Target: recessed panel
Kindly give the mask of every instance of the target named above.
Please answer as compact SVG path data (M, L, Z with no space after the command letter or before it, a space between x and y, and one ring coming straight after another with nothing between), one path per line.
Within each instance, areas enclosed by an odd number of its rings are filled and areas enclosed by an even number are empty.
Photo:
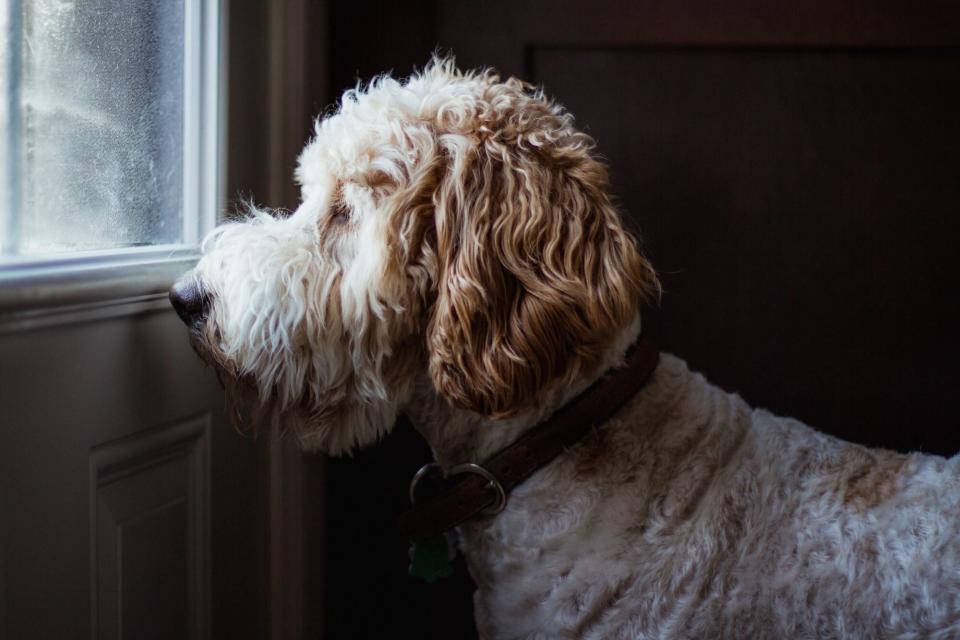
M143 516L123 523L120 528L118 555L122 559L119 577L122 588L122 628L124 638L152 639L189 638L189 593L185 587L190 581L189 532L189 516L187 500L181 499L153 509Z
M96 448L92 456L92 616L96 638L202 638L208 617L207 537L209 509L207 487L208 463L208 423L204 417L140 434Z
M565 49L534 50L531 59L535 80L573 112L579 125L597 137L599 153L609 159L614 187L661 275L665 291L660 319L646 318L665 349L676 352L721 385L740 392L752 403L801 417L822 429L862 442L953 453L958 445L936 427L903 427L951 423L950 399L960 381L954 362L960 353L960 338L947 325L960 282L955 239L960 231L957 150L960 146L960 53L956 50L877 50L689 48Z

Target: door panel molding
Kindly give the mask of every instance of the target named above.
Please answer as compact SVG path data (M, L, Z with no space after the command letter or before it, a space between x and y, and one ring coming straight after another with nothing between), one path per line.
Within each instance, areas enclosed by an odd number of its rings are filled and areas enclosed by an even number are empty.
M93 447L90 453L90 550L91 638L166 636L172 633L180 637L203 638L209 634L210 606L209 582L210 450L211 417L209 412ZM157 602L171 603L172 608L163 611L155 608ZM160 598L155 598L159 589L169 591Z

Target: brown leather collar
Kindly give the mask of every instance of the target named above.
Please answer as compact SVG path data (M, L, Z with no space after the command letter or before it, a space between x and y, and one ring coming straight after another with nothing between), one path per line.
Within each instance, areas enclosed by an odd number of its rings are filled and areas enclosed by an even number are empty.
M495 454L480 465L470 463L456 466L444 477L435 463L422 468L411 483L411 498L415 504L398 518L397 524L402 533L415 542L426 540L451 529L478 515L491 515L502 509L511 490L547 464L564 450L574 445L590 431L610 418L648 382L659 361L659 351L642 335L626 357L624 366L611 371L545 421L525 433L511 445Z

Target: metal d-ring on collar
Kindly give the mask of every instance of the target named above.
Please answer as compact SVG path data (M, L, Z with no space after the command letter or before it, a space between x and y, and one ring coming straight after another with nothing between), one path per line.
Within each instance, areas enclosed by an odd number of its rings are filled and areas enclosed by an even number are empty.
M502 485L494 475L482 466L474 463L464 463L452 467L448 473L444 474L445 478L471 473L481 476L488 481L483 489L493 489L497 495L495 503L481 512L482 515L491 516L498 514L504 509L507 501L506 493ZM411 504L415 503L416 489L419 483L427 474L435 469L442 471L441 466L435 462L424 464L411 479L409 487L409 495Z

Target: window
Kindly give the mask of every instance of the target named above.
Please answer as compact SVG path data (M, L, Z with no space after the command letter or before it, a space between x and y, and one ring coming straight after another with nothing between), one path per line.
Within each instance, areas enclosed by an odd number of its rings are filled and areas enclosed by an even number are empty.
M211 0L0 0L0 283L9 285L17 276L114 266L171 261L194 251L201 236L213 223L219 196L218 154L219 2Z

